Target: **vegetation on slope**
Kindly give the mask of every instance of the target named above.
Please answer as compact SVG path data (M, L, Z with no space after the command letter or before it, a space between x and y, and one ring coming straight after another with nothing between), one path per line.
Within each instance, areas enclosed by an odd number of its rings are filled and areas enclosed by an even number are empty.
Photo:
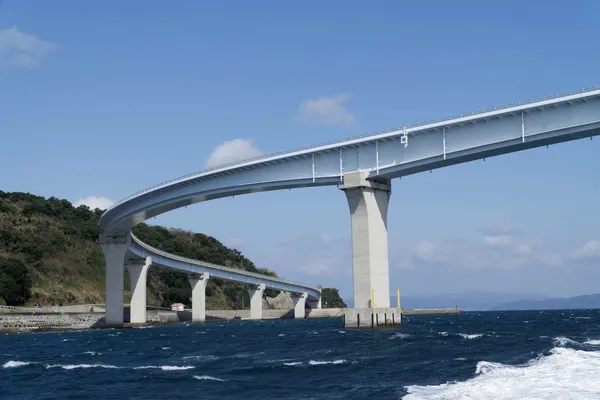
M25 193L7 193L0 190L0 301L10 305L35 304L60 305L104 302L104 256L98 242L98 222L103 211L82 206L76 208L68 201L52 197L48 199ZM135 235L151 246L178 255L267 275L276 276L274 272L257 267L237 250L228 248L212 237L201 234L141 224L134 229ZM148 280L148 304L167 306L174 302L190 303L191 289L185 273L159 268L150 268ZM239 309L249 304L246 288L242 285L215 279L211 279L207 288L207 309ZM267 290L266 296L274 296L275 292ZM129 287L127 273L125 287ZM126 289L126 297L130 295Z

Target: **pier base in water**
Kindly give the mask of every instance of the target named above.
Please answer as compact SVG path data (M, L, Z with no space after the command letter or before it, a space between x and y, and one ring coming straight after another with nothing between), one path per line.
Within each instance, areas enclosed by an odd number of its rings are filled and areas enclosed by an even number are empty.
M401 326L402 314L401 309L388 307L386 308L350 308L344 309L344 327L351 329L366 329L392 327L397 327Z

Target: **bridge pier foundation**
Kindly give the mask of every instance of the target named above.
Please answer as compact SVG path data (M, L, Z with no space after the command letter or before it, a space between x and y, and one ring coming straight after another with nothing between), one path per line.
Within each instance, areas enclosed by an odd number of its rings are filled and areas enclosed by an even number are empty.
M137 262L127 262L127 268L130 278L131 295L130 310L130 322L135 324L146 323L146 311L147 301L146 303L147 274L148 270L152 263L152 257L147 257L145 261Z
M264 283L256 286L252 286L248 288L248 291L250 299L250 319L254 320L258 320L262 319L262 300L265 287Z
M192 288L192 322L205 322L206 318L206 287L208 283L209 277L209 273L204 273L200 275L194 274L189 276L189 281Z
M106 304L105 315L105 324L108 326L123 326L123 308L124 286L124 266L125 256L129 247L130 237L105 237L101 234L100 239L100 244L104 253L106 266L105 273L105 300Z
M354 299L354 308L390 307L389 285L387 222L388 205L391 194L391 185L390 181L381 182L369 181L365 172L354 172L343 176L343 189L346 195L351 215Z
M292 293L291 296L292 300L294 303L294 319L301 319L305 318L306 314L305 308L308 295L307 293Z

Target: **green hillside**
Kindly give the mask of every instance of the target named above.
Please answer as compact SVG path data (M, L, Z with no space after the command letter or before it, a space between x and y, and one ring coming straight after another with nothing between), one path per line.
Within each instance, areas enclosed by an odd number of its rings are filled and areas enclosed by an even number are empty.
M104 257L98 242L98 221L103 211L82 206L76 208L68 201L52 197L47 199L26 193L7 193L0 190L0 303L12 305L30 304L61 305L104 302ZM258 268L237 250L228 248L214 238L197 233L140 224L134 229L134 233L147 244L174 254L254 272L276 276L275 272ZM150 268L148 279L148 304L165 306L177 301L190 304L191 291L186 274L166 269ZM215 279L211 279L207 288L207 309L239 309L249 304L246 288L242 285ZM324 289L324 296L337 298L337 290ZM129 298L127 272L125 276L126 302ZM275 296L276 292L268 290L266 296Z

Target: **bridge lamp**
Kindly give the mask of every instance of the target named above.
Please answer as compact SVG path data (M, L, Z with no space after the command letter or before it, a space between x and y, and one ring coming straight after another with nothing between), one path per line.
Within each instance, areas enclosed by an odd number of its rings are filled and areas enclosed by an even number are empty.
M401 137L401 144L404 144L405 149L408 145L407 127L405 124L403 128L403 133Z

